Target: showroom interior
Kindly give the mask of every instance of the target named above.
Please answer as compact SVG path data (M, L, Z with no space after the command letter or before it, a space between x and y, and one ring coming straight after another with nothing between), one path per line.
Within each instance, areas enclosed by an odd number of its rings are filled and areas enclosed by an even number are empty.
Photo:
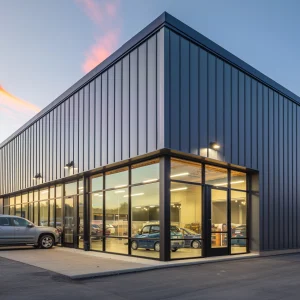
M61 233L61 246L126 255L165 260L173 259L196 258L215 255L241 254L248 252L248 203L249 195L247 173L240 171L189 160L167 156L159 157L92 175L86 178L33 190L0 199L3 213L24 217L36 225L56 227ZM168 162L169 170L164 169L168 176L161 175L162 165ZM161 193L162 185L170 186L166 197ZM166 228L170 233L161 238L161 227ZM169 211L169 218L165 218L161 211ZM164 253L160 250L168 247L168 252ZM88 203L83 203L85 193Z

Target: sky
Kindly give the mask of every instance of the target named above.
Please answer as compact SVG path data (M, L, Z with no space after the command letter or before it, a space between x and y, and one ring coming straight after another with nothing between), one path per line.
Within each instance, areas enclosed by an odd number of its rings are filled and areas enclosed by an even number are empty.
M300 95L299 73L300 67L299 51L300 47L300 19L298 15L300 8L300 1L296 0L154 0L53 0L49 1L35 0L0 0L0 143L65 91L93 68L161 14L166 11L201 33L294 93Z

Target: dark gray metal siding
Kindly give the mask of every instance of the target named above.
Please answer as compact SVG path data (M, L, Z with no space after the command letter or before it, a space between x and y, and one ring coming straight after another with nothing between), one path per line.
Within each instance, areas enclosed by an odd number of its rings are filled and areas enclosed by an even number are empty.
M171 30L166 29L166 75L165 87L167 91L165 101L166 116L165 147L180 151L218 159L227 162L258 170L260 181L260 199L261 249L266 250L294 248L300 248L300 200L299 181L300 159L297 151L300 145L300 108L298 104L292 101L231 65ZM214 150L209 150L209 143L216 141L223 145L217 156Z
M158 90L164 84L157 82L163 80L161 61L163 57L164 28L162 28L132 50L75 93L70 95L66 100L39 119L0 149L0 195L9 193L69 176L69 170L63 167L68 163L73 160L76 168L74 173L79 173L153 151L162 147L162 138L158 133L158 115L161 115L163 94ZM35 181L31 179L39 172L43 179Z

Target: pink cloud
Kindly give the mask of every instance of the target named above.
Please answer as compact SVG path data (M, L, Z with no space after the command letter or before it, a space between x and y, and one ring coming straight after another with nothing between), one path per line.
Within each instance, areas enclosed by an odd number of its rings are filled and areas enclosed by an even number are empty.
M105 1L95 0L76 0L80 5L85 13L88 17L96 26L96 28L99 33L95 38L95 43L86 51L85 56L85 60L82 65L82 68L85 73L89 72L109 56L116 48L118 44L120 32L118 25L120 19L118 16L118 12L120 4L119 0L109 0Z

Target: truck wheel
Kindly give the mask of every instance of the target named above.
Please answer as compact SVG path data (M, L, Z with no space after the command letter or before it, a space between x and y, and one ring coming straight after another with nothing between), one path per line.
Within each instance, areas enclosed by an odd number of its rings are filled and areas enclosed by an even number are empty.
M53 247L54 243L54 238L50 235L49 234L45 234L40 237L39 244L42 249L49 249Z

